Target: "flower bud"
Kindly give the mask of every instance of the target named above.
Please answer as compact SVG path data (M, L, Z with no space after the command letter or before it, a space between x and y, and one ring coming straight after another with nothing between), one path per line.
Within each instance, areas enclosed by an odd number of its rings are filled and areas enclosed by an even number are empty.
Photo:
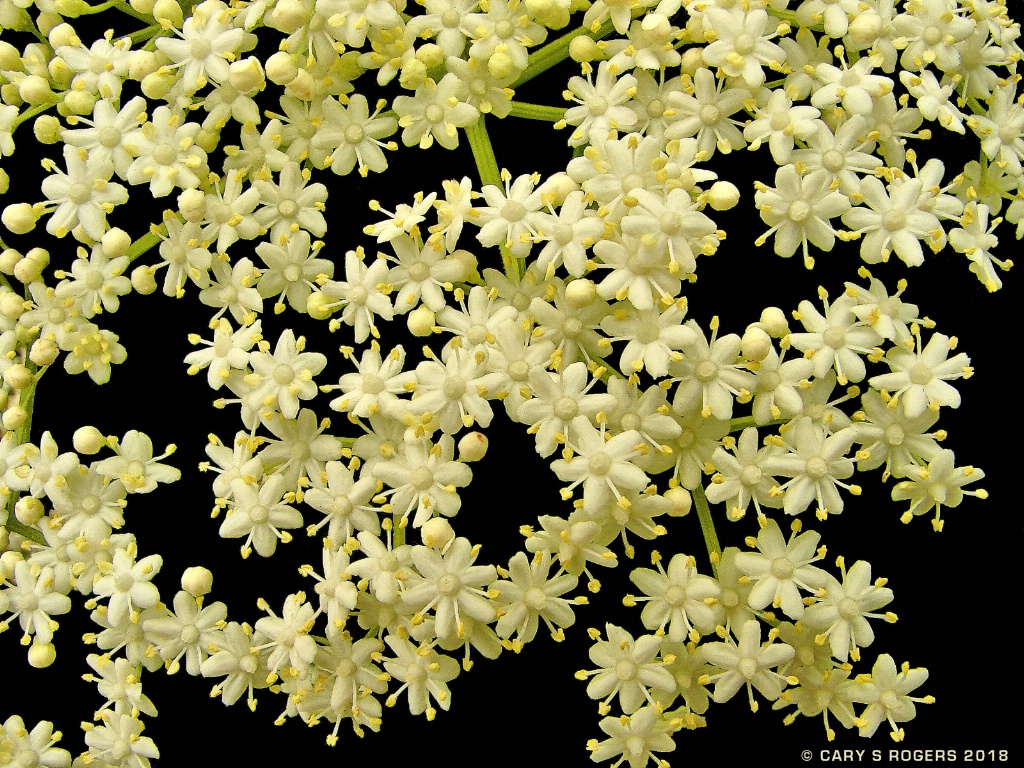
M595 284L590 280L586 278L579 278L567 283L565 290L565 296L568 303L575 308L583 308L591 305L597 299L597 292Z
M199 566L185 568L181 578L181 586L184 591L197 598L209 594L212 589L213 575L209 569Z
M229 67L229 83L239 91L245 93L257 89L262 89L266 83L266 76L258 58L250 56L246 58L232 62Z
M575 62L584 63L600 60L604 58L603 52L596 41L587 35L580 35L570 40L569 51L569 55Z
M96 428L92 426L84 426L76 430L73 435L73 445L76 452L85 455L94 455L107 446L107 441L105 436Z
M410 331L415 337L426 337L432 335L435 324L435 313L425 305L421 305L410 312L407 318L407 324Z
M515 76L519 72L508 53L504 50L501 44L498 47L488 60L487 65L488 71L494 79L499 80Z
M23 65L20 53L17 48L5 41L0 41L0 70L17 71L22 71Z
M15 517L22 523L27 526L33 526L45 515L45 508L43 504L39 499L29 496L22 496L15 505Z
M4 428L12 431L17 429L24 425L28 417L27 411L20 405L16 404L9 406L4 412L1 421Z
M149 295L155 292L158 286L155 277L155 268L145 265L140 265L133 270L130 277L133 289L141 295Z
M44 12L40 12L36 20L37 26L40 32L45 36L55 27L64 22L64 19L59 15L55 13Z
M270 25L282 32L289 35L299 30L308 20L309 14L304 4L298 0L280 0L269 15Z
M300 69L294 79L287 84L285 93L304 101L308 101L312 100L316 87L316 82L310 73L304 69Z
M462 267L462 271L457 279L459 282L464 281L476 273L478 261L475 255L464 249L459 249L451 253L448 258L459 263Z
M60 350L55 340L50 338L40 338L35 341L30 348L29 359L38 366L42 367L52 364L58 357Z
M286 85L294 79L298 72L297 59L293 55L283 51L278 51L269 57L266 62L266 75L269 80L274 83L282 86Z
M55 646L51 643L44 644L38 643L33 643L30 647L28 653L28 662L32 667L40 669L48 667L55 661L56 655Z
M41 115L33 121L33 132L36 139L42 144L49 145L57 143L60 139L61 125L59 119L52 115Z
M443 49L439 46L433 43L426 43L417 49L415 56L428 70L438 67L444 64L445 60L445 55Z
M690 494L685 488L679 487L668 489L664 494L665 498L672 502L674 506L668 511L668 515L674 517L681 517L686 515L691 511L692 505L692 499Z
M62 46L77 46L80 41L74 29L70 24L62 23L53 28L48 35L48 39L51 47L56 49Z
M92 94L85 90L71 89L65 93L64 100L64 104L72 114L81 115L91 115L97 99Z
M54 99L55 95L51 89L48 81L39 75L29 75L23 79L19 85L18 90L20 96L23 101L33 106L39 105Z
M762 312L760 318L760 325L769 335L775 338L781 338L789 333L789 328L787 319L785 313L780 309L776 307L767 307Z
M129 0L130 6L141 14L152 15L155 5L155 0Z
M415 90L425 82L427 78L427 67L419 60L415 58L405 60L402 66L399 78L399 82L402 87L411 90Z
M203 128L197 133L195 141L197 146L208 153L212 153L217 147L220 142L220 134L219 130L210 130Z
M13 390L21 390L30 385L33 380L33 374L28 368L21 364L16 363L8 366L3 372L2 377L5 384Z
M177 199L178 208L183 217L189 222L196 223L202 220L206 213L206 206L205 193L197 189L188 189L180 193Z
M53 7L56 12L65 18L77 18L90 10L91 6L83 0L54 0ZM57 25L59 27L66 25Z
M0 315L10 320L16 320L25 311L24 307L25 301L23 297L16 292L4 289L0 296Z
M101 239L101 243L104 255L111 259L118 258L126 253L132 242L131 237L122 229L118 227L114 227L105 232Z
M443 549L454 537L454 531L450 523L445 519L438 516L427 521L421 528L421 537L424 545L436 549Z
M772 342L770 337L766 331L755 325L751 325L747 329L742 338L741 343L741 353L747 360L760 361L764 359L768 356L772 349Z
M689 47L683 53L681 59L680 67L683 74L687 74L692 77L699 69L703 67L703 60L700 47Z
M27 203L15 203L3 209L0 219L7 228L15 234L26 234L36 228L36 222L40 219L34 208Z
M736 206L739 201L740 193L737 187L729 181L716 181L708 191L706 199L711 208L717 211L726 211Z
M25 285L40 279L44 268L48 265L49 261L48 254L44 251L45 257L34 254L33 251L40 251L43 249L33 249L15 265L13 272L14 276Z
M481 460L487 453L489 442L487 437L479 431L475 431L467 434L462 437L458 443L459 457L462 462L473 462Z
M9 176L4 169L0 168L0 195L8 193L10 182Z
M536 191L540 193L544 202L550 202L554 207L558 207L562 205L566 197L572 192L579 190L579 186L566 172L559 172L552 175L539 185Z
M847 38L852 43L851 47L858 50L870 47L878 38L882 30L882 22L880 16L872 11L856 14L849 24Z
M158 23L166 21L173 27L181 28L183 20L183 15L181 7L176 0L156 0L153 7L152 14Z
M21 552L14 550L9 550L0 554L0 574L8 581L13 581L15 568L16 564L25 559ZM4 511L6 515L6 508Z
M307 297L306 306L306 311L311 317L317 320L324 320L330 317L333 312L332 308L327 307L334 301L319 291L314 291Z
M155 101L161 101L176 83L176 78L172 72L166 72L161 68L143 78L141 84L141 89L144 95L148 98Z
M18 250L8 248L0 252L0 272L9 275L13 275L15 265L24 257Z
M128 74L129 78L135 81L140 81L160 68L161 64L159 56L155 52L142 50L138 50L131 52L128 56Z

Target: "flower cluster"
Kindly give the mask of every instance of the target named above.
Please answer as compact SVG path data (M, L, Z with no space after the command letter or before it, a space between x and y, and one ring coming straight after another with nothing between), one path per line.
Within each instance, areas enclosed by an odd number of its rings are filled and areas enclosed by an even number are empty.
M1012 263L995 255L1004 219L1024 236L1024 106L1018 95L1019 28L993 0L708 2L565 0L313 0L0 3L0 157L14 154L16 129L31 119L36 141L59 147L61 162L45 159L40 194L5 206L0 258L0 497L0 630L19 624L34 667L53 662L56 624L78 592L99 628L87 664L105 704L86 728L83 764L147 768L158 753L141 719L157 715L139 680L161 668L210 678L222 702L256 704L256 691L287 695L281 716L326 725L331 745L345 725L361 736L401 701L430 720L451 706L451 681L474 665L547 635L561 642L607 570L695 508L714 575L699 574L691 543L630 572L646 636L611 625L592 633L591 669L579 672L604 717L590 757L641 767L674 748L673 732L702 725L704 711L744 690L792 711L871 736L885 720L899 741L928 673L879 654L870 673L851 674L893 595L865 560L824 571L825 550L797 516L857 514L855 472L878 472L907 523L926 516L937 533L985 472L957 461L936 421L961 402L958 382L974 374L969 357L909 300L907 281L886 284L865 267L789 311L769 305L756 318L690 318L687 288L727 236L719 215L737 206L743 192L712 167L715 157L747 149L771 159L775 178L753 181L753 202L766 228L754 241L809 267L856 254L870 266L896 259L911 268L950 248L991 292ZM183 363L215 391L214 407L238 414L241 426L226 440L211 434L206 450L220 537L239 541L241 558L269 558L301 532L320 541L319 563L300 569L309 582L252 623L228 621L225 603L206 603L213 577L204 567L187 569L172 600L159 599L160 554L140 556L134 535L121 532L127 498L181 478L137 429L118 439L84 426L64 454L49 433L29 439L37 381L51 365L105 384L128 352L100 323L128 293L192 295L209 311ZM523 549L499 565L453 527L495 418L520 425L561 484L563 506L522 527ZM384 173L400 146L470 146L480 172L370 207L373 248L329 245L327 201L338 175ZM572 156L548 174L499 171L484 119L544 120L565 131ZM29 732L17 715L3 722L0 755L18 764L71 765L47 722ZM566 108L516 102L514 90L570 56L582 69L565 83ZM320 322L343 338L340 377L327 378L331 358L274 317L287 312L296 325ZM168 205L160 221L133 236L126 209L130 190ZM928 140L945 131L975 140L977 161L928 157ZM73 260L27 245L40 221L49 237L79 243ZM88 17L108 12L137 30L88 40ZM746 550L719 546L715 522L750 532Z

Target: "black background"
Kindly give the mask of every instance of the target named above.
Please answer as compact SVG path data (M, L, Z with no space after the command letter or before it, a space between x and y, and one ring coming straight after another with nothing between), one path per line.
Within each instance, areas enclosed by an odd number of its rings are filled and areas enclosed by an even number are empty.
M834 556L870 560L875 576L888 576L899 623L875 626L877 638L856 670L865 673L878 652L930 669L931 678L918 692L936 696L906 728L905 749L1006 750L1019 758L1019 739L1010 719L1019 713L1019 495L1020 392L1016 312L1022 297L1019 269L1004 276L1005 289L991 296L967 269L966 259L948 248L913 271L898 263L872 270L891 287L900 276L911 283L906 294L971 356L977 375L958 384L964 405L939 419L959 464L974 464L986 471L987 502L971 498L947 513L944 533L934 533L926 518L900 524L904 504L892 503L876 472L857 476L866 493L823 524L804 515ZM297 719L273 726L285 700L263 691L256 713L207 697L213 681L158 673L144 676L145 689L161 713L146 724L162 753L161 765L355 763L365 760L433 766L587 764L586 740L600 737L598 707L572 673L589 666L587 628L613 621L640 635L639 610L621 607L630 565L600 574L604 587L558 645L543 633L521 653L483 661L452 683L452 708L432 722L410 716L403 700L385 715L381 732L358 739L343 725L337 747L326 747L327 725L309 729ZM192 291L183 300L130 295L119 312L96 320L119 335L129 357L103 388L54 368L40 383L32 438L49 429L63 450L70 450L73 429L91 423L110 435L140 428L159 446L175 442L182 481L129 501L126 529L137 535L140 556L159 552L165 563L157 582L169 603L184 567L205 564L215 575L212 599L227 602L230 620L255 622L259 596L278 609L285 595L312 585L296 573L302 562L319 566L319 544L301 535L270 559L240 559L236 540L221 540L210 517L212 476L197 472L209 431L229 439L240 426L236 409L214 410L204 376L187 377L182 359L192 349L185 336L203 332L210 313ZM765 227L753 207L753 179L772 184L773 168L764 150L713 159L709 166L742 190L737 210L712 216L729 235L716 257L698 259L698 283L685 288L691 316L706 327L713 314L721 317L722 333L742 331L769 304L792 310L821 284L835 297L860 266L855 244L821 256L813 272L752 243ZM525 432L499 412L490 430L491 452L475 469L454 524L457 532L483 545L480 561L504 564L523 543L517 529L542 514L569 514L556 482ZM59 660L48 670L29 669L16 627L0 636L4 673L1 719L20 713L29 725L46 718L66 733L62 745L76 754L82 746L79 724L104 702L80 676L89 671L79 636L92 628L80 599L55 637ZM779 764L802 763L801 751L836 747L887 751L895 746L882 727L870 741L843 730L829 746L820 720L800 718L789 727L764 703L754 715L741 695L706 712L708 728L677 733L673 765L714 758L745 765L775 755ZM464 136L457 151L400 149L387 175L367 180L314 175L330 186L328 247L320 254L341 264L344 252L358 244L375 248L360 228L378 217L364 207L370 197L389 207L411 200L412 192L439 190L442 178L477 175ZM499 165L515 174L553 171L567 162L566 136L539 122L488 119ZM288 323L331 359L320 381L332 383L348 368L335 348L351 341L347 328L333 335L308 317L264 315L265 336L273 341ZM33 158L58 155L57 147L38 147L22 127L18 155L3 162L14 181L2 204L38 199ZM669 535L654 543L662 553L687 552L708 568L696 515L667 522ZM977 150L975 140L946 134L918 147L922 161L936 154L947 161L947 179ZM137 238L160 213L154 206L118 211L111 220ZM718 517L723 547L757 532L753 518L731 525ZM553 89L523 88L519 99L559 105L557 83ZM49 242L54 265L67 267L75 247L70 240ZM1010 228L1002 229L1001 256L1012 258L1021 249ZM634 567L648 565L651 545L639 543ZM496 253L475 249L482 266L500 266ZM254 242L234 245L231 257L252 256ZM319 415L328 415L326 395L313 402ZM337 417L336 432L345 434L346 419ZM412 358L419 344L406 342Z

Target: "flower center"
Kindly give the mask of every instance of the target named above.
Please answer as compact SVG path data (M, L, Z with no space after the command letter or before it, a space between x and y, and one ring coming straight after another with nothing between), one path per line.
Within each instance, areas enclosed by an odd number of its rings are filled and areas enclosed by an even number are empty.
M523 600L526 607L532 611L537 612L541 611L546 605L547 599L545 594L541 588L537 587L531 587L524 593Z
M849 597L845 597L840 602L838 608L839 613L845 620L850 621L856 618L860 615L860 608L858 602Z
M742 657L737 664L737 670L742 676L748 680L750 680L754 677L758 670L758 665L756 659L749 657Z
M177 159L178 153L175 147L168 143L161 143L156 146L152 153L152 157L157 164L165 166L173 164Z
M822 166L834 174L845 167L845 160L843 154L837 150L832 149L825 152L822 157Z
M212 42L208 39L203 37L199 37L191 41L190 46L191 57L197 61L201 61L207 58L210 54L212 50Z
M280 385L286 385L292 382L295 376L294 370L289 365L281 364L276 366L273 372L273 377L275 382Z
M740 481L747 486L754 486L761 482L762 476L762 472L760 468L754 465L748 465L743 468L740 474Z
M924 362L919 362L912 367L910 371L910 379L913 384L921 386L928 384L932 380L933 376L931 368Z
M694 370L695 377L701 382L706 383L713 381L717 377L718 371L718 366L714 361L708 360L704 360L697 364Z
M721 118L721 111L719 107L710 104L702 106L699 113L701 121L706 125L712 125L718 123Z
M820 456L816 456L806 461L806 471L807 475L816 480L825 476L828 472L828 466L826 461Z
M612 462L610 458L604 452L599 452L589 457L588 463L590 474L594 476L605 476L611 468Z
M425 110L424 114L428 122L436 124L441 122L444 118L444 110L441 106L434 104L430 104Z
M524 217L526 213L525 207L520 203L513 200L509 200L502 205L501 213L501 217L507 221L512 223L521 221Z
M892 446L900 446L904 442L906 435L905 430L899 424L890 424L885 431L885 439L888 444Z
M567 397L561 397L556 400L553 406L553 412L556 417L563 421L571 421L578 413L578 405L575 399Z
M906 216L902 211L896 210L890 210L882 217L882 225L891 232L902 230L906 227Z
M78 182L71 185L68 192L68 199L75 204L80 205L89 201L91 197L91 191L89 185L82 182Z
M823 333L822 337L825 344L834 349L839 349L845 346L845 332L843 328L838 326L831 326Z
M637 664L629 658L618 661L615 667L616 675L620 681L625 682L632 680L637 676L638 670Z
M744 32L736 36L734 40L734 50L738 53L742 55L748 54L754 51L755 47L755 39L750 33Z
M287 199L282 201L278 206L278 212L281 217L286 218L293 218L298 212L298 204L293 200Z
M258 524L266 522L269 516L269 511L265 506L258 504L249 509L249 517L251 522Z
M803 222L811 215L811 207L805 200L796 200L791 203L789 207L788 214L789 218L795 222Z
M775 559L772 563L771 568L771 572L774 577L781 580L787 580L792 577L794 570L792 562L786 557Z
M353 124L346 127L344 134L347 143L356 144L364 140L365 133L362 127L358 125Z
M434 478L430 469L426 467L419 467L410 474L410 483L413 487L422 492L428 490L434 483Z

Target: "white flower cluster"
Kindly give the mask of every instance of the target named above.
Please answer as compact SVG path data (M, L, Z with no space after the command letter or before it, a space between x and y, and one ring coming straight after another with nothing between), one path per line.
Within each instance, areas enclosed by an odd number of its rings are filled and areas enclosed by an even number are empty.
M450 682L478 656L520 651L543 627L558 641L575 622L580 579L600 590L594 571L635 555L633 542L665 535L667 519L698 510L716 577L700 575L691 556L632 571L648 635L636 638L611 623L591 651L588 694L623 711L599 724L609 739L591 742L592 759L642 766L674 747L670 734L745 687L776 703L871 736L882 722L907 722L927 673L879 656L870 675L851 678L848 662L875 639L869 623L892 597L862 560L837 578L816 567L818 533L795 531L788 543L771 515L839 515L861 491L852 474L881 468L906 521L928 514L937 532L984 472L957 463L934 427L941 411L961 404L954 382L973 374L968 357L927 318L863 267L834 300L824 288L791 313L769 306L740 335L687 317L686 286L726 237L714 216L739 204L740 189L707 166L715 155L768 146L776 177L755 183L754 202L779 257L801 252L806 267L849 240L869 265L896 258L911 267L950 246L992 292L1012 262L994 256L1001 213L1024 236L1024 106L1017 94L1020 29L993 0L727 2L508 0L300 0L244 2L149 0L91 6L82 0L0 3L0 24L23 47L0 41L0 156L12 155L17 127L32 119L36 140L61 147L62 162L43 161L42 201L7 204L1 221L14 238L28 237L41 219L49 236L81 244L73 263L52 265L49 249L0 246L0 373L3 379L1 628L19 621L34 666L53 662L52 631L78 591L100 626L91 674L106 702L76 764L146 767L158 754L139 717L157 714L138 681L161 666L211 678L226 705L264 689L287 695L281 717L327 724L332 745L344 723L361 735L404 695L411 713L431 718L451 705ZM224 603L205 604L210 572L191 569L168 607L151 581L163 563L120 530L126 498L179 478L138 430L116 441L89 427L76 432L74 452L60 453L48 433L34 444L28 434L38 376L57 362L101 385L127 356L116 335L91 322L131 292L181 297L192 290L213 315L184 362L217 392L216 408L238 408L242 428L228 442L211 435L207 452L221 537L240 540L241 556L270 557L300 529L322 541L322 563L301 570L316 583L251 624L228 621ZM524 427L560 482L571 510L522 527L526 545L504 565L490 564L451 524L488 444L484 431L500 412ZM455 148L465 133L482 180L453 179L390 210L371 200L376 220L363 230L381 250L326 248L329 170L338 175L386 171L399 129L403 146ZM528 118L571 127L572 160L546 176L499 171L482 116ZM330 384L322 376L330 360L289 327L271 334L267 310L305 314L344 334L349 371ZM71 765L47 723L29 732L16 716L4 722L0 754L19 764ZM571 55L584 69L566 82L567 109L516 102L514 89ZM924 141L943 131L977 138L978 159L950 172ZM713 518L741 521L752 503L761 530L746 552L718 546ZM129 188L172 205L148 232L128 235ZM106 10L140 29L84 43L85 19ZM415 361L399 343L381 348L382 326L401 317L412 335L429 342ZM322 391L345 430L315 410ZM575 20L581 27L537 48ZM82 464L106 445L114 456Z

